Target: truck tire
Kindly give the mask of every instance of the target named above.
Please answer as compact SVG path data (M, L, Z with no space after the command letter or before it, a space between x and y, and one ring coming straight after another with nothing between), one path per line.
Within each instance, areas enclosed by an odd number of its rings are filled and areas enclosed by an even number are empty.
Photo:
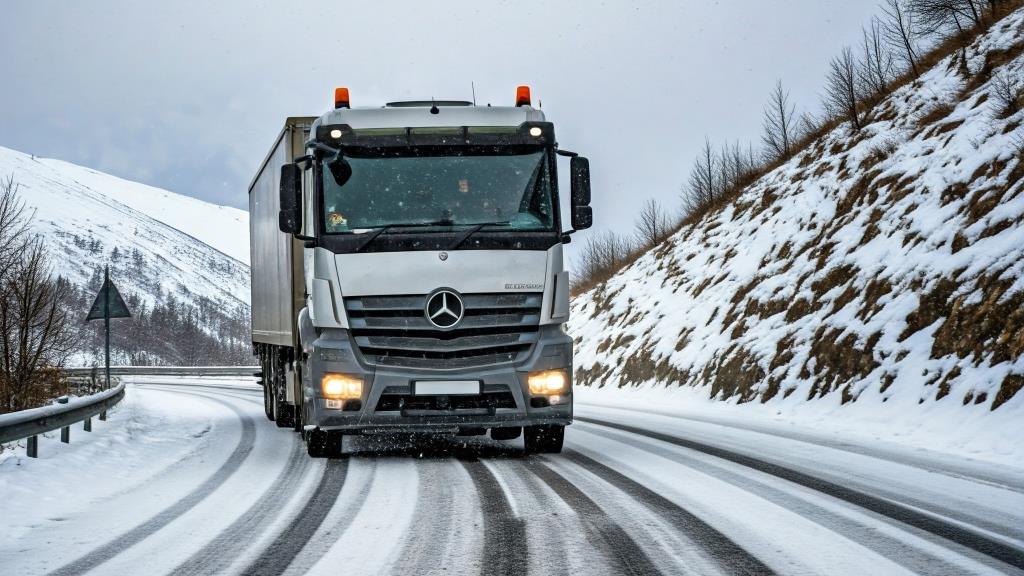
M310 457L319 458L339 458L344 456L343 449L343 435L337 431L325 431L318 429L313 429L305 433L306 438L307 452Z
M524 446L527 453L561 453L563 444L565 425L537 425L524 427Z
M274 420L278 428L290 428L294 427L295 413L294 406L288 404L287 401L279 397L279 391L275 390L273 399L274 411Z
M265 413L268 420L274 421L274 417L271 393L270 392L270 386L265 382L262 384L263 392Z

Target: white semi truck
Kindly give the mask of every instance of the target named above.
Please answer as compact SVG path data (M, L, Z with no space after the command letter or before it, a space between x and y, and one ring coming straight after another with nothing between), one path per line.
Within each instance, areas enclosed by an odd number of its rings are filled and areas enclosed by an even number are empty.
M303 433L310 456L341 457L343 435L406 432L471 435L490 433L494 439L511 440L522 434L527 452L559 452L573 415L572 340L563 329L569 315L569 278L563 264L563 246L573 232L591 226L589 162L584 158L558 147L553 125L531 104L529 87L518 87L514 106L478 106L462 101L396 102L373 108L351 108L347 88L336 89L334 109L319 117L289 117L249 188L251 248L253 350L260 363L267 418ZM570 157L570 229L563 228L556 160L560 156Z

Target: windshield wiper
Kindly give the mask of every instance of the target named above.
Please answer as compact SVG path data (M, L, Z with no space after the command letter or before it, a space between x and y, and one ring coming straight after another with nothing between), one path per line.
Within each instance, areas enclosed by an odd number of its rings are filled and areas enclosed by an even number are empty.
M453 224L451 220L444 219L435 221L418 223L395 223L382 226L377 229L373 232L367 235L364 241L355 248L352 252L359 252L368 246L379 236L386 233L392 229L431 226L449 226Z
M484 222L475 225L454 241L451 245L447 247L447 250L453 250L459 247L472 236L487 226L509 225L511 221L499 221L497 222Z

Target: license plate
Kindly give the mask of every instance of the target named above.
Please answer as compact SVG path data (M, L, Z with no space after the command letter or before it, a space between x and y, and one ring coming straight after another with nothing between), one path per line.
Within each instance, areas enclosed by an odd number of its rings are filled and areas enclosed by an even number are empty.
M481 382L474 380L433 380L429 381L413 381L413 391L414 395L475 395L480 394Z

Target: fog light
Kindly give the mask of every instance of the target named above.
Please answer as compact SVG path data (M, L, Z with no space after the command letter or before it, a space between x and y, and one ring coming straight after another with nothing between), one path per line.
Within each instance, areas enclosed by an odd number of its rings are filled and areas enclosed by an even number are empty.
M350 375L335 373L326 373L322 379L322 393L325 398L340 400L360 399L362 395L363 380Z
M536 395L554 395L561 394L567 391L569 384L569 379L567 371L563 369L555 369L536 372L531 372L528 376L528 385L530 393Z
M530 128L529 133L531 136L536 138L541 136L543 132L541 128L535 126Z

